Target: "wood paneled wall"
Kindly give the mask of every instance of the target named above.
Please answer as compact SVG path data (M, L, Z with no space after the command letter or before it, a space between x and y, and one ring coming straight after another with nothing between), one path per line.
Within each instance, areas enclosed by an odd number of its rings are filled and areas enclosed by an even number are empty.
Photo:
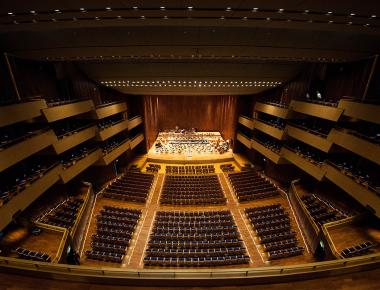
M159 131L162 130L172 129L178 126L181 128L196 128L200 131L220 131L222 135L225 139L229 139L234 138L235 132L235 128L237 121L237 96L144 96L143 105L144 103L144 117L146 134L149 148L156 138Z

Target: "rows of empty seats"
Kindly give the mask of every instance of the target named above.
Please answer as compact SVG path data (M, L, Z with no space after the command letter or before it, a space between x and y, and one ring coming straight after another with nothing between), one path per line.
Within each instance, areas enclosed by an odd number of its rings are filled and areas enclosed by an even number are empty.
M51 262L51 257L47 254L42 252L34 251L29 250L21 247L16 248L16 252L18 256L18 258L42 262Z
M314 220L317 224L322 225L326 223L335 221L346 217L336 209L330 206L313 194L314 195L305 195L301 197L302 200L306 207L306 208Z
M222 164L221 166L220 164L220 169L224 172L231 172L235 170L235 166L232 164Z
M215 173L215 169L214 165L199 165L179 166L175 166L167 165L166 168L166 173L169 174L179 174L183 175L196 174L211 174Z
M369 251L373 248L377 246L378 245L370 241L367 241L350 247L346 248L341 251L341 255L343 258L347 258L352 257L364 255L368 254Z
M77 215L83 203L83 199L77 198L68 198L56 206L40 219L40 222L52 225L69 229L73 226L77 218Z
M246 254L246 250L232 216L229 211L170 212L162 212L157 213L146 251L146 255L144 259L144 264L148 266L171 266L175 267L188 266L192 267L205 266L219 266L237 264L245 264L249 262L249 258Z
M146 168L146 171L152 173L156 173L161 169L161 165L159 164L152 164L150 162Z
M123 175L116 179L109 185L104 189L104 196L108 198L118 199L123 200L141 203L145 203L148 196L154 180L154 175L150 174L146 174L137 172L132 172L130 171L124 175Z
M262 198L266 198L278 194L277 188L269 181L257 174L256 172L251 170L241 172L237 173L232 173L228 175L230 182L239 202L254 200Z
M258 237L260 242L263 246L264 251L267 252L269 260L277 259L303 254L303 247L299 247L295 232L292 229L288 213L284 210L280 204L275 204L271 205L245 209L245 213Z
M141 215L141 210L109 206L105 206L97 216L97 225L96 233L92 235L91 250L87 250L85 254L87 258L109 262L121 263L124 258L126 248L128 247L133 235L139 219Z
M160 202L161 204L180 205L198 205L221 204L225 204L226 200L219 182L217 175L189 176L184 176L166 175L162 190Z

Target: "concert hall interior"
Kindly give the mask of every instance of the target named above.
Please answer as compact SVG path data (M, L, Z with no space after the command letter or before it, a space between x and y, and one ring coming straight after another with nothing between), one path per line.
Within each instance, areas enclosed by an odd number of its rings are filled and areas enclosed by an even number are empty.
M256 285L265 289L376 289L380 283L380 102L380 4L375 1L227 1L223 0L149 1L82 1L16 1L2 2L0 9L0 289L53 289L72 289L178 287L185 289L216 287L231 289Z

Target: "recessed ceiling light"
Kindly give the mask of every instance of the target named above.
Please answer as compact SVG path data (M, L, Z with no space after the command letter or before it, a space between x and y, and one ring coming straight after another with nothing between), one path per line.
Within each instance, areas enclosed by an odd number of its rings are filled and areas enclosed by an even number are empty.
M252 10L253 12L257 12L259 8L253 8Z
M8 15L12 15L13 16L14 15L13 12L8 12Z
M165 10L165 7L163 6L160 7L161 10Z
M58 9L54 9L54 12L59 13L60 13L60 10Z
M32 10L29 12L32 14L36 14L36 11Z
M111 7L106 7L105 9L109 11L112 10Z
M226 10L226 11L230 12L228 11L231 11L231 7L227 7Z
M378 16L374 15L371 15L372 18L376 18Z
M188 10L192 10L193 8L193 6L188 6L187 8Z
M247 20L247 17L243 17L242 20Z
M330 11L326 13L329 15L331 15L333 13Z
M285 9L281 8L277 11L280 13L284 12L284 10Z
M311 11L307 10L304 10L304 13L309 13Z
M145 16L140 16L141 19L145 19Z
M132 7L134 10L137 10L138 8L139 7L136 6Z
M269 21L272 19L269 17L267 17L266 20Z
M81 13L82 12L86 12L86 9L84 8L80 8Z
M350 16L355 16L355 13L350 13Z

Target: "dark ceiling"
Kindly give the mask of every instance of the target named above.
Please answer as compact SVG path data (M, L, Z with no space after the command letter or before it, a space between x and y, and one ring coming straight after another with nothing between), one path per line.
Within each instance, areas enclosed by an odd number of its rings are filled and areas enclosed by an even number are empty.
M368 58L378 53L380 46L380 5L378 1L222 1L103 1L99 0L81 1L35 1L4 1L0 5L0 46L3 51L20 57L48 61L76 61L90 78L128 93L159 94L177 93L182 94L240 94L255 93L293 78L309 62L344 62Z

